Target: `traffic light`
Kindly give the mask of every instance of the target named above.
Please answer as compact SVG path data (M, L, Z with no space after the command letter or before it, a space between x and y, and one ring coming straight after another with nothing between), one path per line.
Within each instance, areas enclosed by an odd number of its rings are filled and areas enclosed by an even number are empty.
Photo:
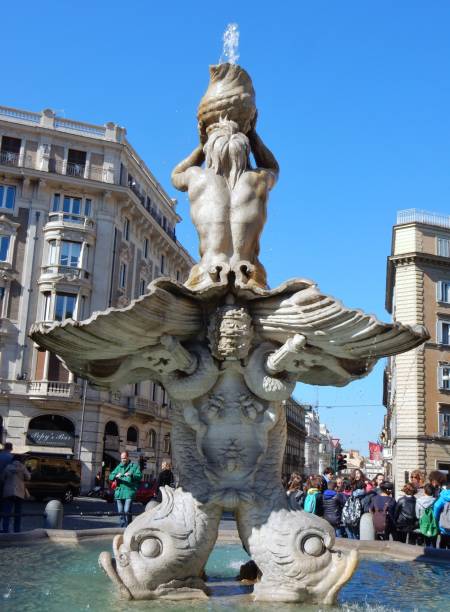
M142 473L147 467L147 459L146 457L141 455L139 459L139 466Z
M347 469L347 455L343 454L339 454L337 457L337 470L339 471L343 471Z

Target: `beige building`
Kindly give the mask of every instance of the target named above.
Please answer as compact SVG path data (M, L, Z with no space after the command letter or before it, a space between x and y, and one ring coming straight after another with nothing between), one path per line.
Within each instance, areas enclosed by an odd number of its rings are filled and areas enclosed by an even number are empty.
M387 412L383 434L385 449L384 459L392 462L392 476L395 482L397 492L408 479L410 471L417 468L427 471L438 469L450 472L450 217L414 210L400 211L393 229L391 254L388 260L386 298L386 307L395 319L403 323L425 325L431 337L424 345L416 349L389 359L385 377L385 390L384 395Z
M41 351L28 337L28 330L34 321L60 321L70 317L81 320L109 307L123 307L143 293L151 280L162 275L185 281L193 260L176 239L175 228L180 219L176 211L176 201L169 197L127 140L125 130L112 123L101 126L78 122L56 116L50 109L39 113L0 107L0 420L2 441L11 441L17 451L51 452L81 458L83 465L83 489L89 488L97 472L115 464L120 450L126 448L137 458L146 458L148 473L156 471L162 458L170 455L170 405L162 389L150 383L129 386L113 393L88 388L83 400L84 382L75 378L52 353Z

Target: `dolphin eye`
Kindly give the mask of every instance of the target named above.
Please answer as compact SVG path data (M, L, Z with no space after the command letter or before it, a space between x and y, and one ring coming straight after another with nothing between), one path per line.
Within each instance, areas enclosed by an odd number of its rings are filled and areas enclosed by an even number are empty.
M143 556L147 557L152 558L156 557L160 555L162 551L162 545L161 541L157 538L153 537L149 537L141 542L140 545L139 551Z
M301 551L308 555L317 557L323 554L326 548L323 540L320 536L316 535L308 535L301 540L300 545Z

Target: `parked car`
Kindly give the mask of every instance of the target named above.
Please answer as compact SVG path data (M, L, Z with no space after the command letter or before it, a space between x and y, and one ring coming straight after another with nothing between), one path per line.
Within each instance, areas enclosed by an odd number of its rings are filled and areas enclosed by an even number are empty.
M30 473L31 479L25 484L31 496L40 501L46 498L59 498L65 503L71 502L75 496L79 495L80 491L81 477L81 462L78 460L39 454L26 453L25 464Z
M134 501L145 505L152 499L156 496L157 490L157 482L156 480L153 482L145 481L141 481L135 497ZM104 489L103 497L107 502L112 503L114 500L114 491L110 488Z

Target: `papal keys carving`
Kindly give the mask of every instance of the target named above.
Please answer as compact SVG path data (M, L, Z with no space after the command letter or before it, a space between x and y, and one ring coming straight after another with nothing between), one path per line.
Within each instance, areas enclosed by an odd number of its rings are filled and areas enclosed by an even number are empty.
M326 521L305 512L290 509L281 484L281 467L287 432L282 401L289 398L297 382L341 386L367 375L379 358L415 348L428 337L424 328L385 324L360 311L348 309L307 280L292 280L271 291L267 286L265 270L259 260L259 240L265 221L268 196L278 177L278 163L256 132L255 94L249 76L240 66L225 64L212 67L210 85L199 107L199 146L173 170L172 179L176 188L188 191L192 218L199 234L201 258L184 286L165 278L152 281L146 294L124 308L96 313L87 321L34 325L30 336L41 346L57 353L71 370L96 385L111 388L150 379L164 386L173 402L173 454L179 474L180 488L164 490L161 504L137 517L122 535L115 536L112 555L103 552L99 561L124 597L135 599L207 597L208 590L202 578L204 567L215 542L223 509L235 512L240 538L263 574L253 590L255 600L333 603L341 586L351 577L357 562L356 554L336 551L334 532Z

